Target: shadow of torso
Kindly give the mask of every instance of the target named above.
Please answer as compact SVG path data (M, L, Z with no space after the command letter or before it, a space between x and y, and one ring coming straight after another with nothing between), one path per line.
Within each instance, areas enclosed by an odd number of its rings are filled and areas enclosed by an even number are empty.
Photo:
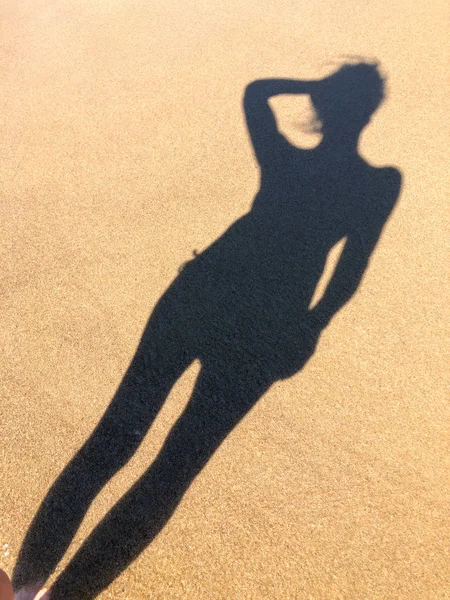
M310 305L331 248L342 239L350 237L363 248L366 230L381 227L385 219L384 202L391 203L392 199L385 200L392 169L378 169L370 166L357 155L339 159L331 157L319 148L305 152L287 143L262 172L260 189L249 212L237 221L207 249L186 264L160 301L154 314L169 319L177 334L203 364L218 362L223 366L247 365L272 381L290 376L299 370L313 351L320 331L310 320Z

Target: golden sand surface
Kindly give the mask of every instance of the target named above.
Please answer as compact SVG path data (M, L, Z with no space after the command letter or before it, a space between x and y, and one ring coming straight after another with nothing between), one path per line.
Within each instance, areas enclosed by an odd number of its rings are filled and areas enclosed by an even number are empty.
M191 254L206 247L251 206L260 180L244 120L241 97L248 82L267 77L317 78L331 71L341 56L356 55L378 59L388 79L388 96L361 139L360 153L374 166L393 165L403 173L400 200L384 231L359 290L326 329L311 360L300 373L273 386L228 437L191 486L167 526L100 598L130 599L425 600L450 598L449 551L449 295L448 124L449 10L445 1L267 0L186 1L176 0L4 0L0 8L0 150L1 244L0 565L11 573L26 531L47 490L95 426L121 381L152 308ZM148 466L191 392L200 365L195 362L178 382L137 454L101 492L88 512L58 572L97 523ZM273 103L282 131L295 143L309 145L299 130L300 99L279 97Z

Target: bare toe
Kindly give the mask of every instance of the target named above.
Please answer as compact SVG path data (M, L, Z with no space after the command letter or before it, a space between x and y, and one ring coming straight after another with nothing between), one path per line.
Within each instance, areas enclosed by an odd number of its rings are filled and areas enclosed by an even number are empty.
M0 569L0 600L13 600L13 591L11 583L8 576L4 571Z

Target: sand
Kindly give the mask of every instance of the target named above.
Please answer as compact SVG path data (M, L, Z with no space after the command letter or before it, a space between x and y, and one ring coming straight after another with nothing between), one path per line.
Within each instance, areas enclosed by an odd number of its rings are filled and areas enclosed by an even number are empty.
M106 599L299 599L450 599L449 550L449 294L448 127L448 9L444 1L381 0L364 4L355 0L183 2L179 0L84 1L4 0L0 9L0 120L1 244L0 565L11 573L26 531L47 489L90 433L119 385L153 306L192 253L206 247L251 206L260 177L243 118L242 95L247 83L265 77L320 78L345 54L378 58L387 76L389 95L361 139L360 153L375 166L393 165L403 173L400 200L384 231L358 292L327 328L312 359L300 373L274 385L229 436L188 491L169 523L139 558L98 597ZM195 362L177 383L149 435L128 465L105 487L89 511L60 568L64 566L86 536L150 463L188 398L200 366ZM281 130L295 143L309 145L298 127L299 100L291 97L274 101Z

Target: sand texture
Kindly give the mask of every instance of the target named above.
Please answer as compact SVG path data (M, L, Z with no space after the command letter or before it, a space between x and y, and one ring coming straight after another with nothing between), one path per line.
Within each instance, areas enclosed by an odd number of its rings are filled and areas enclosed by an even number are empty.
M450 598L449 373L450 303L449 268L449 12L447 2L326 0L209 0L3 0L0 9L1 362L0 367L0 566L12 574L25 535L48 489L91 433L113 397L133 357L152 310L186 262L205 249L248 211L259 188L259 169L246 126L242 103L245 87L254 80L275 77L310 79L325 77L346 54L378 59L387 78L388 96L361 137L359 152L370 165L396 167L402 178L400 194L357 291L324 330L309 361L297 372L288 370L255 395L255 401L188 488L163 529L98 597L119 600L429 600ZM191 394L204 359L196 355L173 386L168 399L135 455L103 488L83 514L83 521L50 582L62 571L90 533L150 465ZM313 147L318 141L302 129L310 108L306 98L279 96L270 101L281 131L295 146ZM177 324L196 311L175 300ZM240 394L241 369L237 359L230 394ZM231 309L218 300L217 329ZM153 492L155 505L161 507L165 491ZM210 279L197 280L197 300ZM168 328L161 335L168 349L172 347ZM189 281L189 263L179 281ZM224 389L217 377L217 398ZM179 452L191 452L188 441Z

